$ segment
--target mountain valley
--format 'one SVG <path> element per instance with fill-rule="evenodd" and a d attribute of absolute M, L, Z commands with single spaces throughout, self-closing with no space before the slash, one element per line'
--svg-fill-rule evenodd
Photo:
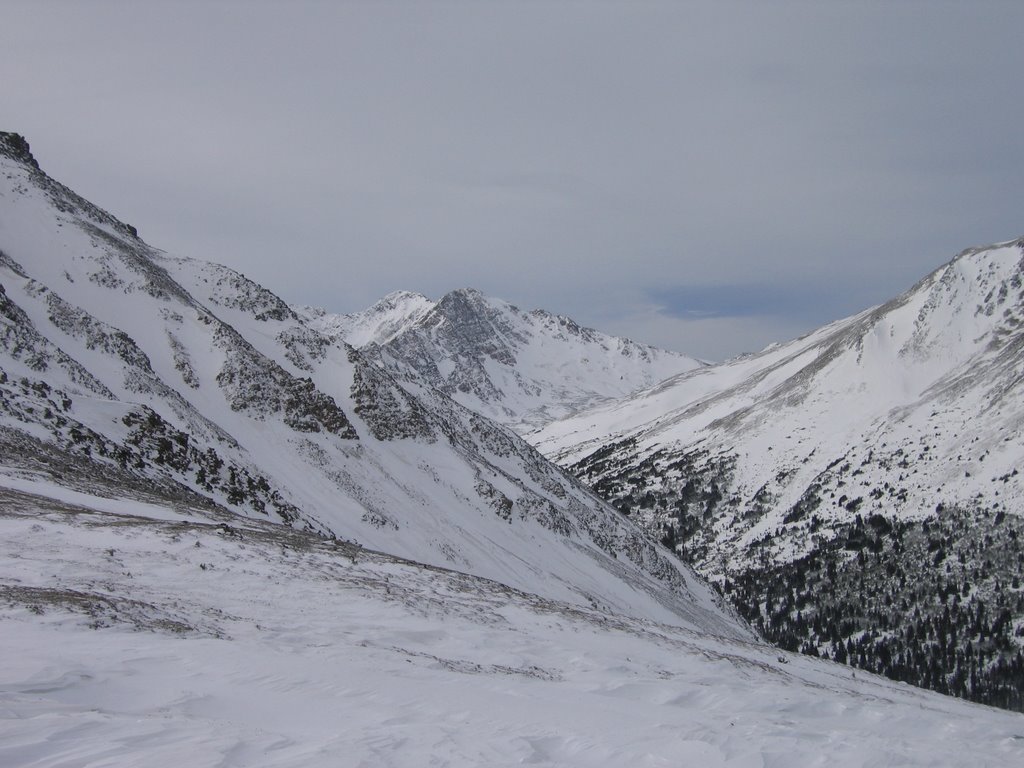
<path fill-rule="evenodd" d="M 126 224 L 46 175 L 18 134 L 0 133 L 0 762 L 6 765 L 286 766 L 553 765 L 733 766 L 1012 765 L 1024 759 L 1021 710 L 1024 548 L 1020 500 L 1021 242 L 968 251 L 895 301 L 758 354 L 715 365 L 582 328 L 570 319 L 458 289 L 435 302 L 408 291 L 391 294 L 366 311 L 345 316 L 290 304 L 233 269 L 159 251 Z M 980 706 L 905 683 L 998 705 Z"/>

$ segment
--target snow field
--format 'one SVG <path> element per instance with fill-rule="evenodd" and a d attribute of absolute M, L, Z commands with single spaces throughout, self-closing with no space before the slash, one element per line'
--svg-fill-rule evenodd
<path fill-rule="evenodd" d="M 6 490 L 0 500 L 0 762 L 12 766 L 480 766 L 872 766 L 1009 766 L 1024 760 L 1024 719 L 768 648 L 544 599 L 460 573 L 427 567 L 266 524 L 134 517 Z"/>

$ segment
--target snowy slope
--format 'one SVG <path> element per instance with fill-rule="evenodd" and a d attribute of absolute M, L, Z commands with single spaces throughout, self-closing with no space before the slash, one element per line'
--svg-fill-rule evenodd
<path fill-rule="evenodd" d="M 893 301 L 763 352 L 673 378 L 641 394 L 552 425 L 528 438 L 665 541 L 677 545 L 704 575 L 738 588 L 733 598 L 774 638 L 818 652 L 848 656 L 838 645 L 876 632 L 873 649 L 898 636 L 876 662 L 903 676 L 896 654 L 948 647 L 948 624 L 953 623 L 959 658 L 945 650 L 939 663 L 951 688 L 970 689 L 978 664 L 973 655 L 980 644 L 988 649 L 994 628 L 1003 633 L 981 671 L 988 674 L 1000 661 L 1022 667 L 1011 673 L 1024 686 L 1024 604 L 1018 536 L 1024 488 L 1018 468 L 1024 463 L 1024 259 L 1020 240 L 965 251 Z M 825 621 L 810 622 L 833 609 L 851 622 L 842 637 L 831 637 Z M 792 595 L 772 600 L 775 585 L 792 579 Z M 925 627 L 910 626 L 915 608 L 928 619 Z M 926 661 L 915 659 L 914 679 L 925 674 Z M 956 584 L 957 602 L 949 602 L 950 584 Z M 848 574 L 850 594 L 838 589 Z"/>
<path fill-rule="evenodd" d="M 1024 763 L 1024 720 L 1021 716 L 936 695 L 833 664 L 747 643 L 553 601 L 457 572 L 432 568 L 259 521 L 224 518 L 200 509 L 112 502 L 40 483 L 17 492 L 3 479 L 0 495 L 0 764 L 12 766 L 278 766 L 681 766 L 1010 766 Z"/>
<path fill-rule="evenodd" d="M 0 464 L 17 472 L 60 478 L 61 484 L 90 491 L 100 481 L 111 496 L 153 486 L 162 496 L 227 508 L 239 514 L 293 524 L 433 565 L 445 565 L 560 600 L 605 605 L 639 616 L 745 635 L 749 631 L 717 608 L 714 593 L 668 553 L 516 437 L 414 381 L 399 383 L 359 352 L 311 327 L 271 292 L 222 266 L 167 255 L 143 243 L 133 230 L 43 174 L 18 136 L 0 135 Z"/>
<path fill-rule="evenodd" d="M 619 398 L 681 372 L 696 369 L 704 365 L 695 359 L 582 327 L 569 318 L 538 310 L 526 312 L 502 300 L 485 296 L 476 290 L 462 289 L 450 292 L 435 303 L 415 293 L 399 292 L 390 294 L 368 310 L 352 315 L 331 315 L 320 310 L 298 309 L 315 328 L 337 335 L 367 353 L 396 375 L 424 380 L 467 407 L 522 433 L 612 398 Z"/>
<path fill-rule="evenodd" d="M 407 291 L 396 291 L 387 295 L 366 310 L 350 314 L 335 314 L 316 307 L 294 307 L 295 311 L 306 320 L 309 325 L 327 336 L 338 336 L 351 346 L 360 348 L 373 343 L 384 344 L 410 327 L 420 322 L 435 306 L 435 302 L 420 294 Z"/>
<path fill-rule="evenodd" d="M 703 464 L 730 465 L 729 493 L 740 496 L 737 506 L 750 510 L 755 495 L 772 498 L 765 512 L 743 522 L 718 520 L 716 534 L 742 559 L 743 548 L 764 537 L 783 537 L 798 550 L 807 544 L 807 521 L 783 521 L 813 485 L 818 487 L 816 513 L 831 520 L 851 520 L 856 513 L 915 518 L 934 514 L 936 505 L 974 504 L 1019 513 L 1019 507 L 1009 501 L 1024 498 L 1023 478 L 1013 472 L 1024 457 L 1024 390 L 1018 385 L 1024 365 L 1024 240 L 965 252 L 892 302 L 761 353 L 679 376 L 641 394 L 558 423 L 529 438 L 547 454 L 585 469 L 595 447 L 622 443 L 623 453 L 608 452 L 609 466 L 624 458 L 634 464 L 659 454 L 657 465 L 700 453 Z M 852 511 L 848 501 L 863 499 Z"/>

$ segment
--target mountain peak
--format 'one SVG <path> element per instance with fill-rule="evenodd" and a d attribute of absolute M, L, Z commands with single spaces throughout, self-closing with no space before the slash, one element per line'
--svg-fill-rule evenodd
<path fill-rule="evenodd" d="M 390 292 L 380 299 L 377 303 L 396 303 L 408 300 L 428 300 L 426 296 L 418 292 L 401 289 Z"/>
<path fill-rule="evenodd" d="M 997 251 L 1002 249 L 1016 247 L 1024 250 L 1024 236 L 1013 239 L 981 246 L 976 246 L 965 249 L 959 253 L 952 261 L 956 261 L 987 252 Z"/>
<path fill-rule="evenodd" d="M 92 225 L 99 225 L 115 231 L 120 235 L 136 239 L 140 238 L 135 227 L 120 220 L 82 197 L 44 172 L 31 152 L 29 144 L 25 137 L 17 133 L 0 131 L 0 161 L 10 160 L 22 168 L 15 172 L 26 174 L 26 179 L 31 179 L 30 184 L 44 193 L 58 210 L 65 214 L 80 217 L 80 221 L 88 221 Z"/>
<path fill-rule="evenodd" d="M 0 132 L 0 152 L 15 160 L 23 163 L 39 170 L 39 165 L 31 152 L 29 144 L 23 136 L 17 133 L 9 132 Z"/>
<path fill-rule="evenodd" d="M 484 294 L 476 288 L 467 287 L 451 290 L 447 295 L 459 297 L 481 299 L 485 298 Z"/>
<path fill-rule="evenodd" d="M 486 306 L 496 301 L 486 296 L 480 291 L 474 288 L 465 287 L 453 290 L 445 294 L 437 303 L 438 309 L 443 311 L 445 308 L 454 307 L 462 307 L 469 308 Z"/>
<path fill-rule="evenodd" d="M 425 304 L 434 304 L 427 297 L 420 293 L 406 290 L 396 290 L 387 294 L 377 301 L 368 311 L 375 312 L 395 309 L 406 306 L 417 306 Z"/>
<path fill-rule="evenodd" d="M 388 338 L 375 337 L 380 362 L 396 373 L 411 372 L 462 404 L 523 433 L 607 399 L 622 396 L 673 375 L 701 366 L 699 362 L 680 354 L 660 350 L 581 327 L 567 317 L 540 310 L 525 312 L 501 298 L 490 297 L 473 288 L 460 288 L 447 293 L 425 313 L 406 322 L 404 327 L 388 326 Z"/>
<path fill-rule="evenodd" d="M 476 288 L 464 287 L 449 291 L 437 303 L 419 293 L 403 290 L 391 292 L 364 311 L 341 316 L 310 308 L 295 308 L 313 327 L 373 355 L 375 360 L 397 375 L 409 374 L 426 382 L 468 407 L 523 433 L 610 398 L 620 397 L 677 374 L 704 366 L 693 358 L 608 335 L 579 325 L 568 317 L 538 309 L 527 312 L 502 299 L 486 295 Z"/>
<path fill-rule="evenodd" d="M 351 346 L 359 348 L 372 344 L 382 344 L 404 329 L 408 324 L 417 322 L 434 307 L 434 302 L 421 294 L 405 290 L 398 290 L 385 295 L 366 310 L 349 314 L 335 314 L 319 308 L 305 307 L 292 307 L 319 331 L 328 335 L 340 337 Z"/>

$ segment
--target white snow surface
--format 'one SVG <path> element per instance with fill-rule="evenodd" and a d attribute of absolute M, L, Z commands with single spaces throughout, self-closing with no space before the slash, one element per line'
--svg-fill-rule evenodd
<path fill-rule="evenodd" d="M 974 705 L 829 663 L 747 642 L 546 599 L 461 573 L 428 567 L 264 522 L 179 510 L 151 516 L 152 506 L 112 512 L 104 499 L 67 501 L 62 488 L 34 487 L 41 495 L 9 490 L 0 481 L 0 765 L 41 768 L 118 766 L 265 767 L 574 766 L 729 766 L 740 768 L 823 766 L 1008 766 L 1024 764 L 1024 719 L 1021 715 Z"/>
<path fill-rule="evenodd" d="M 351 346 L 358 348 L 372 343 L 385 344 L 410 326 L 416 324 L 435 306 L 435 302 L 418 293 L 400 290 L 388 294 L 366 310 L 349 314 L 335 314 L 318 307 L 298 306 L 292 307 L 312 327 L 328 336 L 338 336 Z"/>

